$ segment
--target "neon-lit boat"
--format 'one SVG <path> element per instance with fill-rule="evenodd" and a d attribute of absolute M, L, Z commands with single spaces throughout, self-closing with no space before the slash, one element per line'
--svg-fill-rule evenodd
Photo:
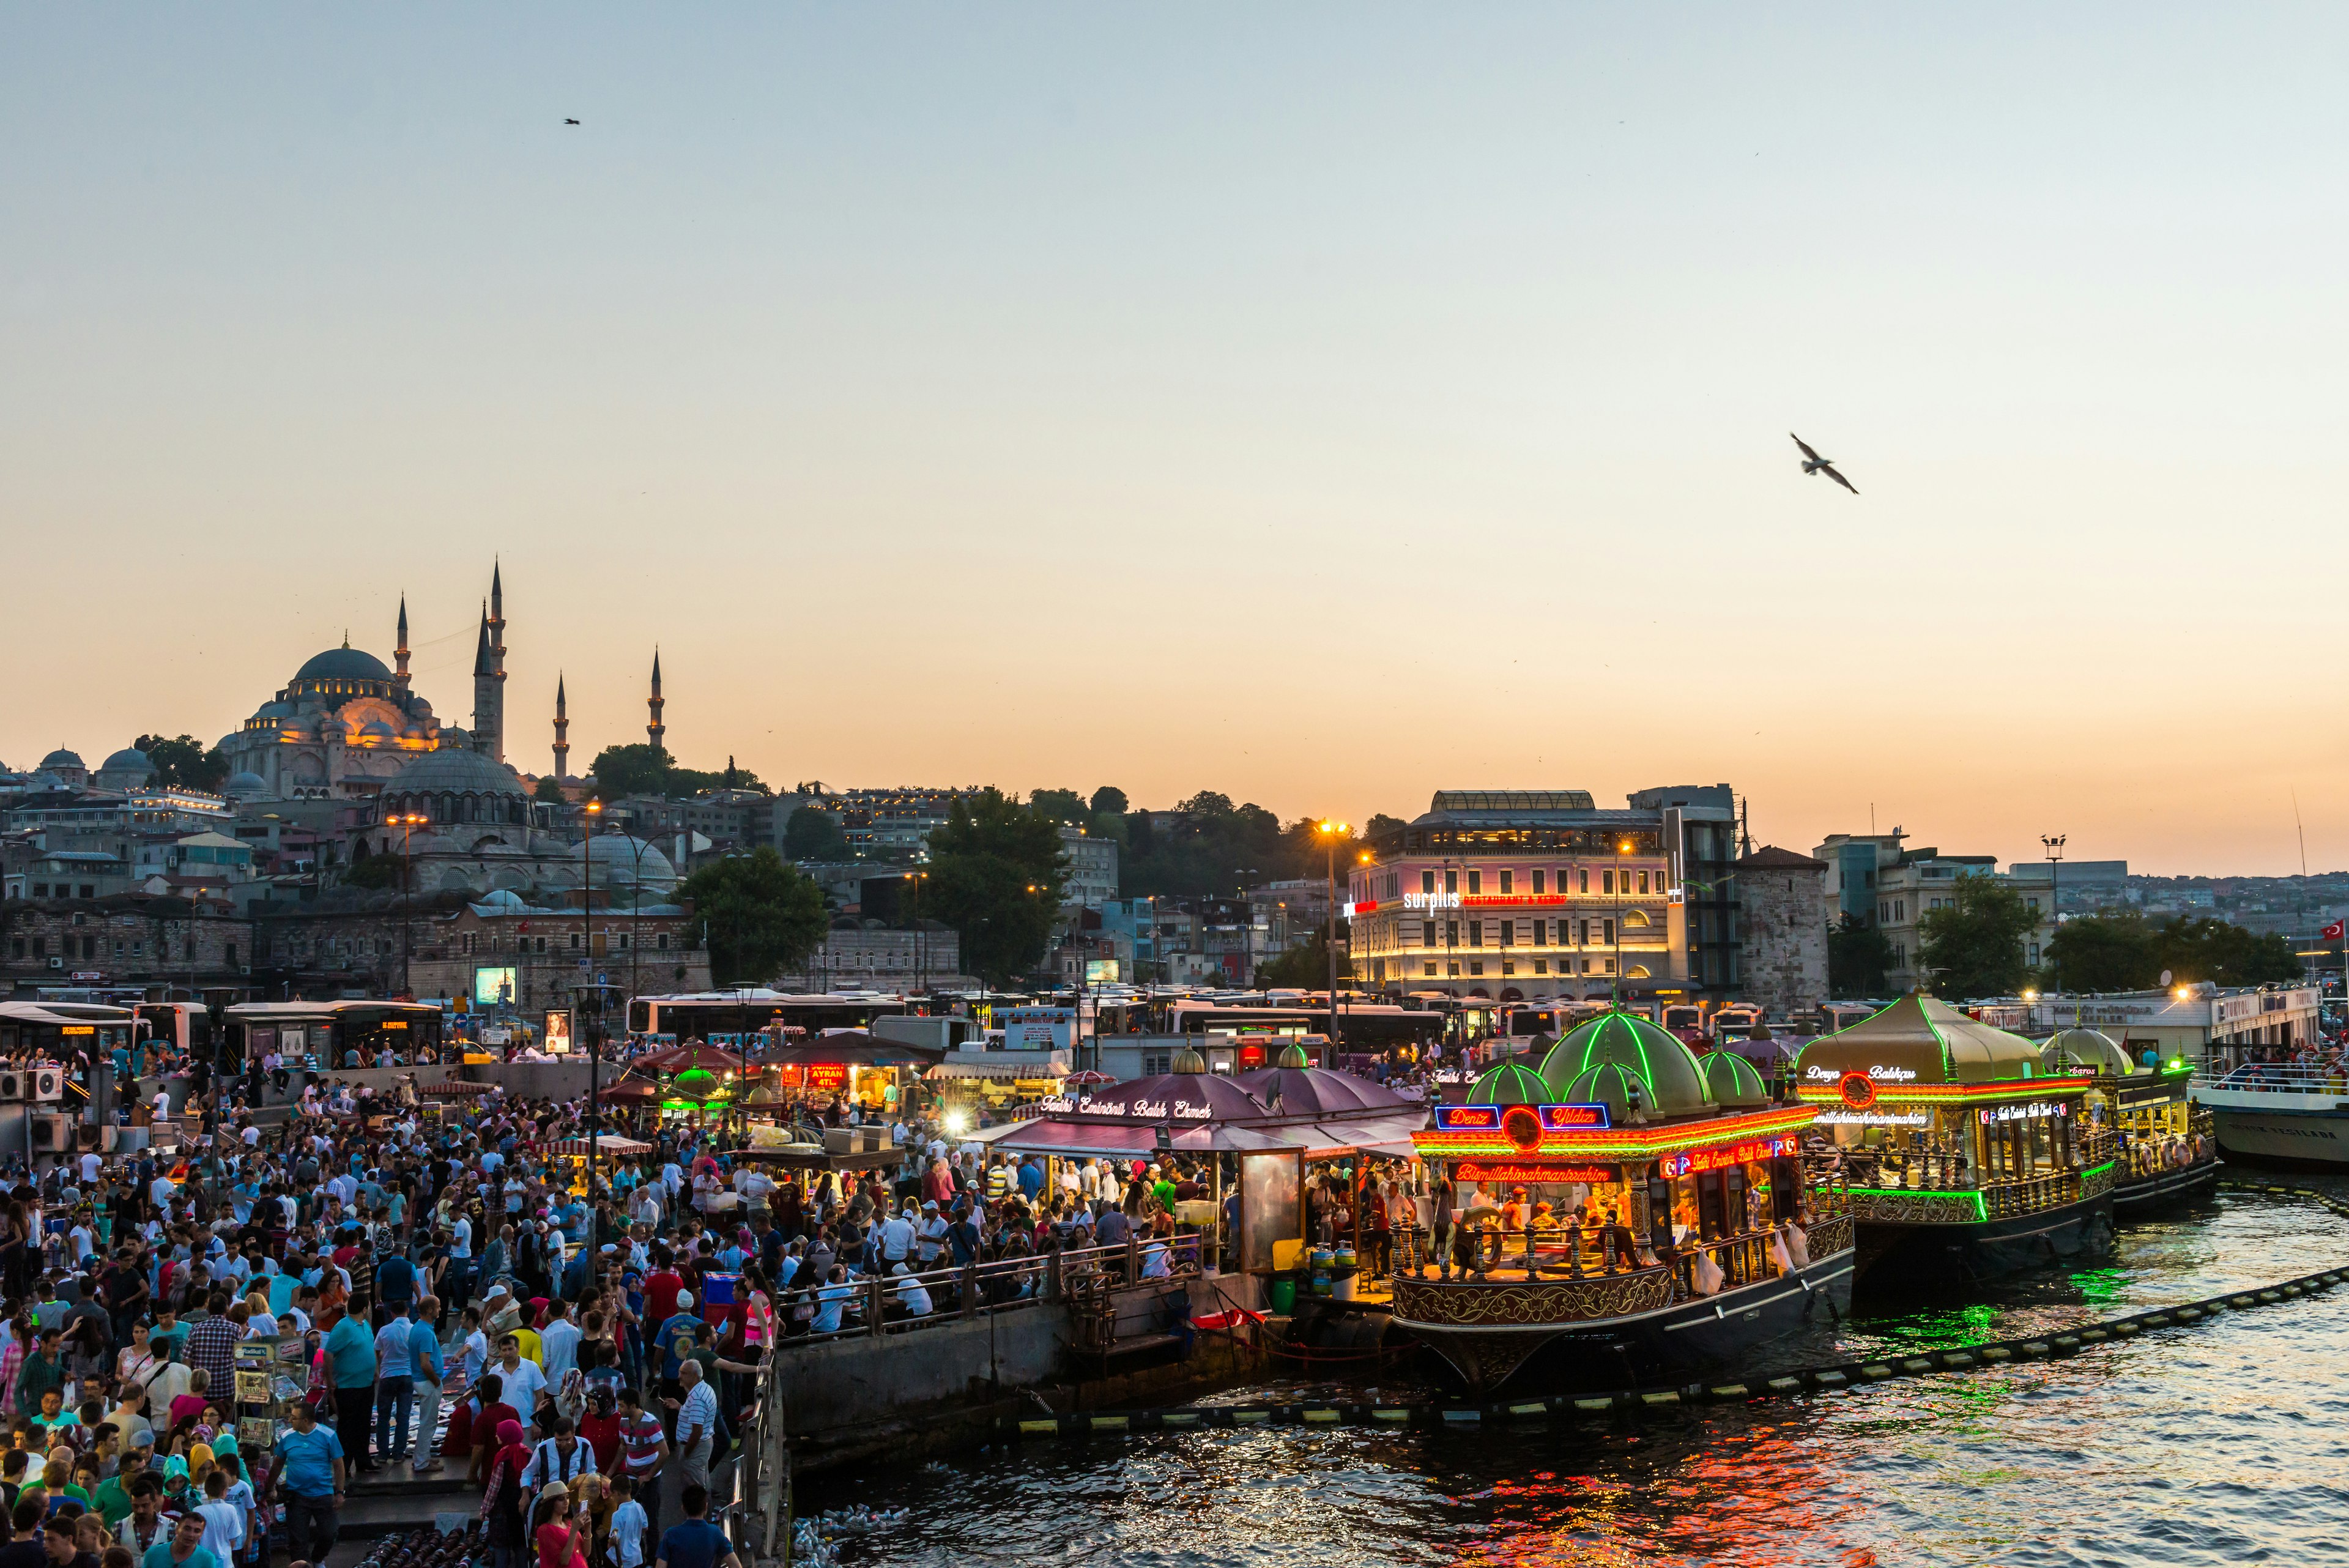
<path fill-rule="evenodd" d="M 1806 1045 L 1796 1067 L 1798 1097 L 1818 1112 L 1817 1126 L 1843 1152 L 1857 1232 L 1857 1280 L 1901 1280 L 1991 1275 L 2098 1245 L 2110 1238 L 2116 1168 L 2113 1130 L 2084 1114 L 2095 1076 L 2075 1071 L 2052 1076 L 2042 1065 L 2036 1044 L 1972 1019 L 1934 999 L 1909 995 L 1850 1027 Z"/>
<path fill-rule="evenodd" d="M 1484 1074 L 1464 1105 L 1437 1107 L 1435 1126 L 1413 1139 L 1452 1195 L 1432 1252 L 1413 1234 L 1392 1282 L 1392 1322 L 1425 1341 L 1479 1392 L 1521 1373 L 1564 1385 L 1620 1386 L 1724 1360 L 1754 1343 L 1847 1304 L 1853 1264 L 1853 1224 L 1827 1178 L 1805 1168 L 1801 1139 L 1817 1113 L 1809 1105 L 1775 1106 L 1751 1064 L 1723 1053 L 1701 1060 L 1678 1039 L 1640 1017 L 1613 1011 L 1568 1033 L 1536 1069 L 1510 1061 Z"/>
<path fill-rule="evenodd" d="M 2041 1049 L 2041 1064 L 2054 1075 L 2092 1074 L 2095 1081 L 2086 1100 L 2091 1119 L 2113 1127 L 2119 1138 L 2113 1199 L 2116 1220 L 2126 1220 L 2209 1197 L 2215 1189 L 2221 1163 L 2210 1111 L 2189 1099 L 2193 1068 L 2181 1059 L 2149 1067 L 2131 1061 L 2126 1050 L 2100 1030 L 2075 1028 L 2056 1033 Z"/>

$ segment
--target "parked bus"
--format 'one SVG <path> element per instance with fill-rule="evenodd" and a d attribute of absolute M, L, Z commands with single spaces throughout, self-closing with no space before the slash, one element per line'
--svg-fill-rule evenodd
<path fill-rule="evenodd" d="M 428 1054 L 440 1061 L 443 1044 L 443 1013 L 436 1005 L 378 1000 L 341 1000 L 323 1002 L 247 1002 L 230 1006 L 224 1015 L 227 1051 L 233 1063 L 254 1064 L 273 1051 L 324 1072 L 371 1064 L 387 1054 L 397 1054 L 404 1064 L 413 1064 Z"/>
<path fill-rule="evenodd" d="M 876 1017 L 906 1015 L 910 1009 L 903 998 L 874 993 L 786 994 L 761 988 L 632 998 L 627 1004 L 627 1024 L 631 1033 L 672 1035 L 679 1040 L 749 1034 L 775 1025 L 800 1029 L 812 1035 L 832 1029 L 866 1029 Z"/>

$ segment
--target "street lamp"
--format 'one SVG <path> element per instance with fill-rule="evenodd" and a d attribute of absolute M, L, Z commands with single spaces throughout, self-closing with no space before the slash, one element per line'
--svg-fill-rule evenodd
<path fill-rule="evenodd" d="M 590 1064 L 590 1094 L 586 1121 L 587 1154 L 587 1198 L 591 1217 L 588 1239 L 591 1252 L 598 1239 L 592 1219 L 595 1206 L 596 1167 L 599 1146 L 598 1104 L 599 1100 L 599 1060 L 595 1040 L 583 1029 L 574 1029 L 574 1038 L 585 1042 Z M 592 914 L 592 840 L 596 822 L 604 808 L 600 799 L 591 796 L 583 807 L 583 898 L 582 917 L 584 961 L 593 974 Z M 581 993 L 574 984 L 574 1003 Z"/>
<path fill-rule="evenodd" d="M 1623 860 L 1634 852 L 1635 842 L 1627 837 L 1617 844 L 1619 860 L 1615 877 L 1617 899 L 1612 924 L 1615 951 L 1613 985 L 1610 992 L 1612 1005 L 1619 1009 L 1621 1005 L 1621 984 L 1623 978 L 1622 940 L 1624 907 L 1622 899 L 1628 889 L 1629 870 Z"/>
<path fill-rule="evenodd" d="M 419 813 L 409 812 L 388 816 L 386 822 L 398 824 L 402 829 L 402 886 L 403 940 L 402 994 L 412 1001 L 412 986 L 410 977 L 412 918 L 410 909 L 412 894 L 412 863 L 410 859 L 410 836 L 413 826 L 429 825 L 429 818 Z"/>
<path fill-rule="evenodd" d="M 1339 838 L 1349 832 L 1349 825 L 1324 820 L 1318 825 L 1317 830 L 1325 841 L 1329 904 L 1329 928 L 1327 942 L 1330 1022 L 1332 1058 L 1340 1054 L 1341 1040 L 1338 1007 L 1336 940 L 1337 935 L 1338 904 L 1335 894 L 1334 855 Z"/>
<path fill-rule="evenodd" d="M 2062 854 L 2067 835 L 2042 835 L 2041 841 L 2051 867 L 2050 893 L 2048 918 L 2051 933 L 2058 927 L 2058 881 Z M 2060 993 L 2061 988 L 2059 972 L 2055 977 L 2057 982 L 2051 988 Z"/>

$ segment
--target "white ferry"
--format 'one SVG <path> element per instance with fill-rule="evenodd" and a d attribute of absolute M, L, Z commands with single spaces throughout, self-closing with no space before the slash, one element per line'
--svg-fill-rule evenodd
<path fill-rule="evenodd" d="M 2215 1079 L 2198 1075 L 2189 1091 L 2194 1104 L 2210 1112 L 2220 1147 L 2226 1155 L 2281 1165 L 2314 1168 L 2349 1168 L 2349 1081 L 2338 1071 L 2276 1064 L 2254 1064 L 2234 1069 Z"/>

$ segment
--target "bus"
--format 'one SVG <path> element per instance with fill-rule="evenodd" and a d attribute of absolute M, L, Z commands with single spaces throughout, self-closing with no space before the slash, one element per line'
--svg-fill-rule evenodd
<path fill-rule="evenodd" d="M 435 1062 L 442 1058 L 444 1016 L 438 1005 L 378 1000 L 339 1000 L 322 1002 L 246 1002 L 229 1006 L 223 1017 L 226 1052 L 233 1062 L 253 1064 L 274 1051 L 325 1071 L 371 1064 L 387 1054 L 398 1055 L 403 1064 L 415 1064 L 429 1054 Z"/>
<path fill-rule="evenodd" d="M 143 1025 L 142 1038 L 176 1049 L 186 1060 L 211 1059 L 219 1033 L 214 1029 L 211 1012 L 203 1003 L 189 1002 L 140 1002 L 131 1003 L 131 1009 Z"/>
<path fill-rule="evenodd" d="M 811 1035 L 835 1029 L 866 1029 L 876 1017 L 906 1015 L 910 1010 L 904 998 L 875 993 L 785 994 L 761 987 L 740 990 L 635 997 L 627 1002 L 627 1026 L 632 1034 L 672 1035 L 679 1041 L 719 1035 L 739 1036 L 777 1026 L 801 1029 Z"/>

